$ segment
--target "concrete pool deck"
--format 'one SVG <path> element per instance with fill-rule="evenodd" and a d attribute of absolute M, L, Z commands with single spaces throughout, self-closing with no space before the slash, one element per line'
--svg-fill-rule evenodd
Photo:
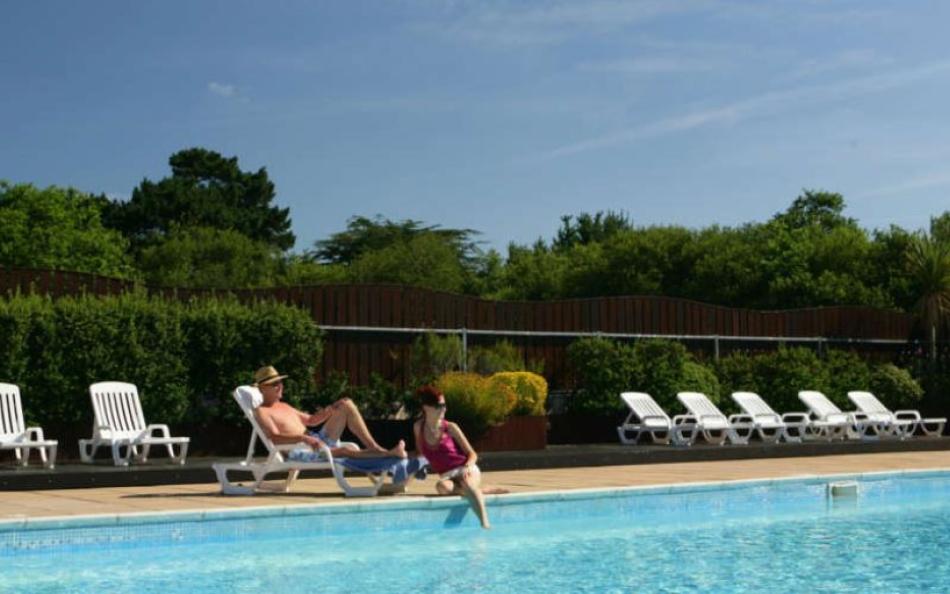
<path fill-rule="evenodd" d="M 701 461 L 605 466 L 485 471 L 482 482 L 516 493 L 589 488 L 604 488 L 714 481 L 723 481 L 908 470 L 950 469 L 950 450 L 941 450 L 754 459 Z M 291 493 L 263 494 L 252 496 L 223 496 L 218 493 L 218 484 L 205 483 L 99 488 L 0 491 L 0 521 L 24 518 L 196 510 L 231 509 L 264 506 L 284 506 L 352 501 L 343 497 L 333 479 L 329 478 L 300 479 Z M 432 496 L 435 481 L 431 478 L 412 484 L 409 494 L 394 496 L 400 499 Z M 392 501 L 394 497 L 382 496 L 371 501 Z"/>

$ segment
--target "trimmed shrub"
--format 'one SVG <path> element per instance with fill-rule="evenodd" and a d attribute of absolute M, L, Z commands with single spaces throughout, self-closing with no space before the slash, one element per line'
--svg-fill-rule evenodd
<path fill-rule="evenodd" d="M 752 357 L 740 352 L 736 352 L 722 358 L 715 364 L 715 371 L 721 385 L 721 402 L 731 399 L 730 395 L 737 391 L 749 391 L 761 394 L 764 390 L 760 387 L 761 380 L 757 374 L 757 357 Z"/>
<path fill-rule="evenodd" d="M 719 387 L 714 375 L 704 373 L 702 365 L 694 361 L 682 344 L 662 339 L 652 339 L 639 342 L 633 348 L 636 372 L 633 383 L 625 389 L 648 392 L 664 410 L 670 412 L 683 409 L 676 398 L 677 392 L 690 390 L 704 391 L 713 402 L 718 402 Z M 622 407 L 617 393 L 613 395 L 618 408 Z M 692 364 L 688 369 L 687 362 Z"/>
<path fill-rule="evenodd" d="M 781 347 L 776 352 L 755 357 L 755 374 L 758 379 L 759 393 L 772 408 L 780 413 L 805 411 L 805 407 L 797 396 L 799 390 L 816 390 L 824 393 L 834 400 L 836 396 L 830 393 L 830 383 L 825 365 L 812 350 L 805 348 L 787 348 Z"/>
<path fill-rule="evenodd" d="M 440 336 L 434 333 L 428 333 L 416 338 L 413 342 L 410 359 L 410 365 L 413 385 L 420 385 L 431 383 L 438 377 L 448 372 L 459 370 L 462 362 L 462 343 L 460 337 L 455 335 Z"/>
<path fill-rule="evenodd" d="M 132 293 L 120 296 L 65 298 L 54 301 L 44 297 L 20 296 L 0 301 L 0 330 L 6 338 L 0 342 L 0 380 L 20 384 L 24 394 L 25 412 L 33 423 L 91 422 L 92 413 L 87 386 L 98 381 L 128 381 L 138 386 L 146 418 L 172 423 L 241 418 L 229 395 L 236 385 L 250 382 L 254 369 L 269 363 L 288 375 L 288 393 L 293 395 L 313 386 L 312 376 L 321 351 L 320 333 L 305 312 L 270 302 L 241 305 L 234 301 L 198 300 L 185 304 Z"/>
<path fill-rule="evenodd" d="M 828 380 L 828 397 L 843 410 L 853 410 L 854 406 L 847 397 L 847 392 L 854 390 L 868 391 L 871 386 L 871 370 L 868 364 L 855 353 L 841 350 L 829 350 L 823 360 Z"/>
<path fill-rule="evenodd" d="M 870 389 L 884 405 L 893 411 L 904 409 L 916 409 L 924 395 L 924 391 L 920 384 L 914 379 L 908 371 L 889 363 L 875 367 L 870 376 Z"/>
<path fill-rule="evenodd" d="M 509 341 L 503 340 L 489 346 L 476 346 L 468 349 L 467 360 L 467 367 L 469 371 L 485 375 L 490 375 L 500 372 L 528 371 L 538 374 L 544 373 L 544 360 L 531 360 L 526 363 L 523 355 L 519 349 Z"/>
<path fill-rule="evenodd" d="M 535 373 L 524 371 L 494 373 L 490 379 L 494 382 L 499 382 L 507 386 L 516 396 L 516 401 L 510 414 L 517 415 L 545 415 L 545 404 L 548 392 L 548 384 L 544 377 Z"/>
<path fill-rule="evenodd" d="M 720 383 L 713 369 L 694 361 L 688 360 L 683 363 L 682 375 L 677 384 L 676 391 L 692 391 L 704 393 L 725 412 L 731 411 L 733 407 L 730 399 L 722 397 Z M 677 407 L 682 406 L 677 403 Z"/>
<path fill-rule="evenodd" d="M 567 354 L 576 376 L 577 386 L 571 400 L 571 409 L 577 412 L 592 414 L 612 414 L 620 410 L 622 403 L 618 397 L 621 392 L 634 389 L 634 379 L 638 375 L 632 347 L 604 338 L 582 338 L 569 345 Z"/>
<path fill-rule="evenodd" d="M 490 426 L 497 425 L 504 421 L 514 406 L 517 398 L 514 392 L 503 382 L 496 382 L 474 373 L 448 372 L 436 379 L 435 384 L 445 395 L 447 406 L 447 417 L 460 425 L 471 439 L 476 439 L 485 433 Z"/>

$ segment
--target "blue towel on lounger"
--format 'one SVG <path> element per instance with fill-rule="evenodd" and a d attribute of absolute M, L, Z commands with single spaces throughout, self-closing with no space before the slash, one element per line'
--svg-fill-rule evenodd
<path fill-rule="evenodd" d="M 384 458 L 336 458 L 335 461 L 350 470 L 371 473 L 380 473 L 385 472 L 393 477 L 392 482 L 396 484 L 401 484 L 407 481 L 412 474 L 421 479 L 425 478 L 425 467 L 428 463 L 424 457 L 408 458 L 386 457 Z"/>

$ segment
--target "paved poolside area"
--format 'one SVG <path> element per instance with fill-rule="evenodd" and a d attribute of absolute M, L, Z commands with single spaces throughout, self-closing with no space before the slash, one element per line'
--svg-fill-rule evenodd
<path fill-rule="evenodd" d="M 924 469 L 950 469 L 950 450 L 809 457 L 668 463 L 485 472 L 483 481 L 487 484 L 505 488 L 512 492 L 523 492 L 616 487 L 850 473 Z M 218 484 L 195 484 L 0 492 L 0 520 L 20 518 L 173 511 L 331 503 L 345 501 L 333 478 L 300 480 L 292 493 L 229 497 L 218 494 Z M 397 498 L 431 496 L 435 482 L 431 479 L 413 484 L 409 494 Z M 374 501 L 391 501 L 393 497 L 378 497 Z"/>

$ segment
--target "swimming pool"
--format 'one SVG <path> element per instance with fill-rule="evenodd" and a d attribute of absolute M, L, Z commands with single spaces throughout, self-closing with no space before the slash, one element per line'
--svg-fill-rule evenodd
<path fill-rule="evenodd" d="M 0 592 L 125 591 L 150 592 L 380 592 L 758 592 L 762 590 L 837 592 L 947 592 L 950 582 L 950 471 L 917 472 L 506 496 L 489 500 L 494 530 L 482 532 L 464 503 L 443 499 L 379 501 L 244 511 L 102 517 L 0 523 Z M 829 481 L 858 480 L 859 496 L 831 499 L 825 494 Z"/>

